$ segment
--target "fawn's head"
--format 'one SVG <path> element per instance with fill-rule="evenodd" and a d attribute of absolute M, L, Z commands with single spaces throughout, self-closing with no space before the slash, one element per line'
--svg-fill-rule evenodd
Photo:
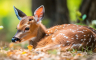
<path fill-rule="evenodd" d="M 16 43 L 21 42 L 26 40 L 30 40 L 33 36 L 33 38 L 36 36 L 37 30 L 39 26 L 38 24 L 39 24 L 42 19 L 44 15 L 44 10 L 45 12 L 44 7 L 42 4 L 41 6 L 36 9 L 34 13 L 34 16 L 28 16 L 24 13 L 15 7 L 14 8 L 15 13 L 17 17 L 20 21 L 18 25 L 17 26 L 17 32 L 13 38 L 12 37 L 12 42 Z"/>

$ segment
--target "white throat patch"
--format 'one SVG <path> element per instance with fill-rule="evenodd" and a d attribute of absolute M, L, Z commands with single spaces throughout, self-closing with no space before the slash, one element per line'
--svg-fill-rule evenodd
<path fill-rule="evenodd" d="M 30 39 L 30 40 L 34 41 L 36 38 L 37 37 L 34 37 Z"/>

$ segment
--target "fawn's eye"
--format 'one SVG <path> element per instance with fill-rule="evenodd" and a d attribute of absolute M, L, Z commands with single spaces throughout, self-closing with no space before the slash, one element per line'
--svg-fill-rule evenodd
<path fill-rule="evenodd" d="M 29 27 L 28 27 L 26 28 L 25 29 L 25 30 L 29 30 Z"/>
<path fill-rule="evenodd" d="M 29 19 L 29 21 L 32 21 L 34 19 Z"/>

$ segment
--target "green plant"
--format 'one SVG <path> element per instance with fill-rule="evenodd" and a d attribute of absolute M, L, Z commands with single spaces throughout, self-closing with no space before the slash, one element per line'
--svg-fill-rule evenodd
<path fill-rule="evenodd" d="M 76 12 L 77 19 L 81 22 L 78 24 L 84 24 L 82 22 L 86 19 L 87 15 L 86 14 L 82 15 L 81 12 L 77 11 Z M 81 18 L 81 16 L 82 16 L 82 17 Z"/>
<path fill-rule="evenodd" d="M 47 52 L 50 54 L 55 54 L 56 55 L 57 54 L 57 50 L 55 49 L 53 50 L 48 50 Z"/>

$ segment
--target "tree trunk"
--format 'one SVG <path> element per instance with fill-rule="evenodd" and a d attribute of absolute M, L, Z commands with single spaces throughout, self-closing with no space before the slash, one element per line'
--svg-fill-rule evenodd
<path fill-rule="evenodd" d="M 48 17 L 46 18 L 50 19 L 50 25 L 49 23 L 50 26 L 62 24 L 67 23 L 69 23 L 69 15 L 67 5 L 67 0 L 32 0 L 32 11 L 34 14 L 35 9 L 41 5 L 44 5 L 45 9 L 45 18 Z"/>
<path fill-rule="evenodd" d="M 82 13 L 82 17 L 85 13 L 87 16 L 87 18 L 83 21 L 85 24 L 89 24 L 87 22 L 91 23 L 91 21 L 96 19 L 96 0 L 83 0 L 82 5 L 81 3 L 80 12 Z M 78 20 L 78 22 L 79 22 L 79 21 Z"/>

